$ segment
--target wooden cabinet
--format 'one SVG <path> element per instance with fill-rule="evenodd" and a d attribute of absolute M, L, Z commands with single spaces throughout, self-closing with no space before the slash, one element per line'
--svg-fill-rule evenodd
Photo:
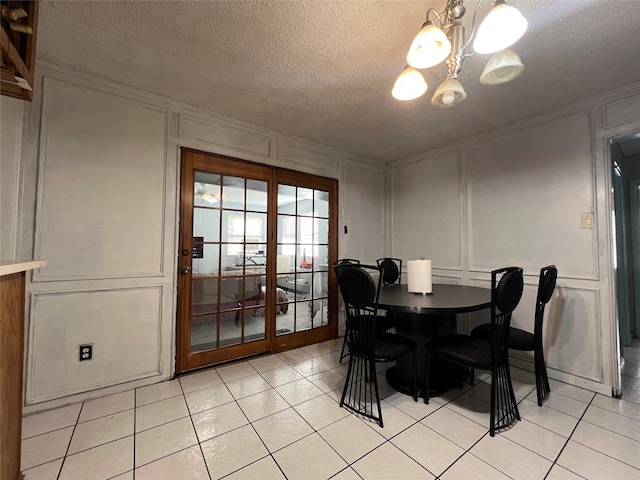
<path fill-rule="evenodd" d="M 0 480 L 19 480 L 23 478 L 20 470 L 22 411 L 23 401 L 22 397 L 23 385 L 24 330 L 25 318 L 24 308 L 25 302 L 25 283 L 26 271 L 44 266 L 44 261 L 35 260 L 23 262 L 0 262 L 0 453 Z"/>
<path fill-rule="evenodd" d="M 34 73 L 36 50 L 37 24 L 39 1 L 2 1 L 2 7 L 11 10 L 23 9 L 28 16 L 14 20 L 21 29 L 30 31 L 32 33 L 25 33 L 13 30 L 9 27 L 5 27 L 5 20 L 1 29 L 1 40 L 0 44 L 2 63 L 0 82 L 0 94 L 31 101 L 33 97 Z"/>

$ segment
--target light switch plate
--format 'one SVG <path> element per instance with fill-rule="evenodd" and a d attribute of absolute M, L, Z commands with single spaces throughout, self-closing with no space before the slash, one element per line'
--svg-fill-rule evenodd
<path fill-rule="evenodd" d="M 583 213 L 582 216 L 582 224 L 581 228 L 584 229 L 593 229 L 594 223 L 594 217 L 593 212 L 589 212 L 587 213 Z"/>

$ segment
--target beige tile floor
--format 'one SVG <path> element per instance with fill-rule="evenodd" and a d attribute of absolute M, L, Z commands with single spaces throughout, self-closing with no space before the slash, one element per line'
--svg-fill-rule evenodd
<path fill-rule="evenodd" d="M 385 383 L 383 367 L 379 371 L 385 426 L 383 430 L 337 406 L 347 366 L 338 364 L 340 339 L 275 355 L 253 359 L 192 374 L 170 381 L 25 417 L 23 423 L 22 466 L 27 480 L 62 479 L 175 480 L 244 479 L 261 480 L 276 479 L 305 480 L 333 478 L 337 480 L 378 479 L 459 479 L 640 480 L 640 396 L 631 387 L 621 401 L 552 380 L 552 395 L 543 407 L 537 407 L 533 377 L 527 372 L 513 369 L 514 384 L 522 420 L 512 428 L 491 438 L 488 434 L 488 379 L 462 390 L 454 389 L 425 405 L 393 390 Z"/>

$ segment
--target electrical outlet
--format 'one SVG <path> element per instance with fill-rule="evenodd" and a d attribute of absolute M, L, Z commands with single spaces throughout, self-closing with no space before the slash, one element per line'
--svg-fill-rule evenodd
<path fill-rule="evenodd" d="M 78 346 L 79 352 L 79 361 L 84 361 L 93 359 L 92 358 L 92 356 L 93 344 L 81 344 Z"/>

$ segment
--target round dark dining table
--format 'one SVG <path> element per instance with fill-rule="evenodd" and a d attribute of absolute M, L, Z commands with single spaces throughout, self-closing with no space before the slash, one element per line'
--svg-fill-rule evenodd
<path fill-rule="evenodd" d="M 433 339 L 446 334 L 456 333 L 456 315 L 486 309 L 491 306 L 491 289 L 462 285 L 440 284 L 432 284 L 432 294 L 408 293 L 408 285 L 404 285 L 388 286 L 381 288 L 378 307 L 391 313 L 396 319 L 396 333 L 411 338 L 417 342 L 418 376 L 419 395 L 424 396 L 424 373 L 426 352 L 424 345 Z M 468 375 L 468 369 L 441 361 L 433 361 L 430 379 L 430 396 L 437 395 L 456 385 L 461 385 Z M 411 356 L 407 356 L 396 362 L 396 366 L 387 369 L 386 378 L 390 385 L 400 392 L 411 394 L 412 388 L 412 374 L 413 366 Z"/>

